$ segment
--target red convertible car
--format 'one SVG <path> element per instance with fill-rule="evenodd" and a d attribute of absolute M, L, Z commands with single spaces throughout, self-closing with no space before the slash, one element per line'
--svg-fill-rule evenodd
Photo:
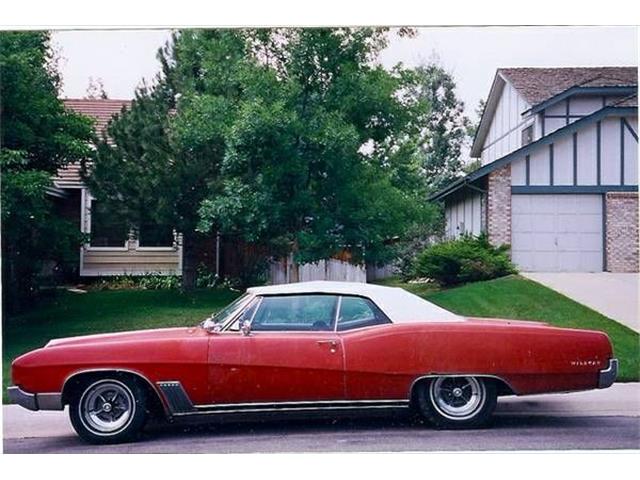
<path fill-rule="evenodd" d="M 573 391 L 609 387 L 616 378 L 617 366 L 607 334 L 595 331 L 557 328 L 538 322 L 462 318 L 401 289 L 355 283 L 313 282 L 252 288 L 234 302 L 199 326 L 108 334 L 53 340 L 42 348 L 20 356 L 12 363 L 11 401 L 31 410 L 61 410 L 68 404 L 72 425 L 81 437 L 95 444 L 133 440 L 151 415 L 160 415 L 170 420 L 274 414 L 351 413 L 361 410 L 413 409 L 440 428 L 469 428 L 484 425 L 493 413 L 498 396 Z"/>

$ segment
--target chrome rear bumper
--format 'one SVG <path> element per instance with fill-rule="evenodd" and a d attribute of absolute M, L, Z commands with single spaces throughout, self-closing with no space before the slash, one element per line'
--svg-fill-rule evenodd
<path fill-rule="evenodd" d="M 12 403 L 17 404 L 29 410 L 35 411 L 40 410 L 63 410 L 64 406 L 62 403 L 62 395 L 58 393 L 41 393 L 37 394 L 26 392 L 16 386 L 8 387 L 8 396 Z"/>
<path fill-rule="evenodd" d="M 614 358 L 609 360 L 609 363 L 607 368 L 599 371 L 598 384 L 598 388 L 602 389 L 610 387 L 613 384 L 617 377 L 618 369 L 618 360 Z"/>

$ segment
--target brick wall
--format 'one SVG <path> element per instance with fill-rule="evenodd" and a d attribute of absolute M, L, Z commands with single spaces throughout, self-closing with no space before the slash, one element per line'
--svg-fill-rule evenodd
<path fill-rule="evenodd" d="M 495 245 L 507 244 L 511 244 L 511 172 L 510 163 L 506 166 L 492 172 L 488 175 L 487 213 L 487 231 L 490 242 Z"/>
<path fill-rule="evenodd" d="M 639 272 L 639 254 L 638 193 L 634 192 L 608 192 L 606 196 L 606 248 L 607 270 L 611 272 Z"/>

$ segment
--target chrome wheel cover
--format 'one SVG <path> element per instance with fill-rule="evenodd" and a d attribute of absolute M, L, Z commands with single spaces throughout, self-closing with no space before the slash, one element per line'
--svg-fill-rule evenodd
<path fill-rule="evenodd" d="M 465 420 L 471 418 L 481 410 L 485 403 L 486 399 L 486 388 L 483 382 L 473 377 L 452 376 L 448 377 L 438 377 L 431 382 L 429 389 L 429 393 L 432 404 L 439 414 L 451 420 Z"/>
<path fill-rule="evenodd" d="M 84 426 L 94 434 L 106 436 L 116 434 L 125 429 L 131 422 L 135 413 L 136 405 L 134 396 L 130 389 L 123 383 L 116 380 L 101 380 L 88 387 L 84 392 L 78 405 L 80 418 Z"/>

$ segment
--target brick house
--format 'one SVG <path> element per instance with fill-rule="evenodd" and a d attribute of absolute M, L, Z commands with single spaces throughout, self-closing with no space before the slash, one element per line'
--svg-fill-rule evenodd
<path fill-rule="evenodd" d="M 496 73 L 471 151 L 471 156 L 480 159 L 481 167 L 432 195 L 430 201 L 444 201 L 446 221 L 445 236 L 451 239 L 466 233 L 478 234 L 485 231 L 493 244 L 510 244 L 513 261 L 522 271 L 639 272 L 638 191 L 638 132 L 637 67 L 595 67 L 591 68 L 502 68 Z"/>

